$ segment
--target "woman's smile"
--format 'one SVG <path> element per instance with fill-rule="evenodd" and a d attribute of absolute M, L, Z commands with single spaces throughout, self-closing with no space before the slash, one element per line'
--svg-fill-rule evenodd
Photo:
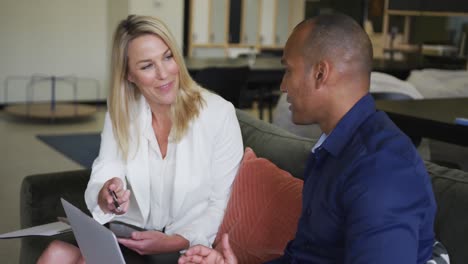
<path fill-rule="evenodd" d="M 157 87 L 156 88 L 163 92 L 167 92 L 171 90 L 173 86 L 174 82 L 175 81 L 171 81 L 167 83 L 159 86 Z"/>

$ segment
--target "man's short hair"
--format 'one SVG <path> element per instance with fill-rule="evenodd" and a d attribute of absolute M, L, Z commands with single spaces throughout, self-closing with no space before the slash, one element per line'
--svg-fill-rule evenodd
<path fill-rule="evenodd" d="M 324 15 L 320 15 L 316 17 L 308 19 L 300 23 L 297 27 L 300 27 L 310 23 L 311 29 L 306 38 L 304 45 L 304 57 L 312 64 L 321 59 L 331 59 L 337 62 L 344 62 L 351 61 L 355 64 L 361 65 L 363 70 L 370 73 L 372 69 L 372 64 L 373 54 L 371 42 L 367 34 L 359 24 L 355 20 L 348 16 L 343 14 L 328 14 Z"/>

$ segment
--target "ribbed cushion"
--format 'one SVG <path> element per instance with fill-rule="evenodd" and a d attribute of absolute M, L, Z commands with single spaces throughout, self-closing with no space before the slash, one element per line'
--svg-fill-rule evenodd
<path fill-rule="evenodd" d="M 247 148 L 236 179 L 234 183 L 232 192 L 224 218 L 215 241 L 215 247 L 224 233 L 229 233 L 230 243 L 240 263 L 246 264 L 255 263 L 262 263 L 281 256 L 288 241 L 294 238 L 301 209 L 301 204 L 303 181 L 293 177 L 287 172 L 280 169 L 269 161 L 263 158 L 257 158 L 255 154 L 251 149 Z"/>

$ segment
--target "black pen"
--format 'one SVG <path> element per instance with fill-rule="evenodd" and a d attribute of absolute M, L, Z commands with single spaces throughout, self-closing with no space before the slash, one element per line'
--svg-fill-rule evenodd
<path fill-rule="evenodd" d="M 113 190 L 109 190 L 109 192 L 113 199 L 114 206 L 116 207 L 116 211 L 119 212 L 121 211 L 120 204 L 119 206 L 118 199 L 116 194 Z"/>

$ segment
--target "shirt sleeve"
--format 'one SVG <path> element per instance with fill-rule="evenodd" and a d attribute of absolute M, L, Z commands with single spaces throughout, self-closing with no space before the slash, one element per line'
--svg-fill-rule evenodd
<path fill-rule="evenodd" d="M 435 209 L 429 177 L 420 162 L 413 163 L 395 154 L 381 152 L 359 162 L 354 168 L 344 187 L 343 203 L 346 217 L 345 222 L 346 227 L 345 236 L 345 263 L 425 263 L 430 257 L 430 251 L 434 240 L 432 228 Z M 428 251 L 421 255 L 421 243 L 427 245 Z M 426 228 L 426 232 L 420 232 Z"/>
<path fill-rule="evenodd" d="M 106 113 L 103 130 L 101 134 L 101 142 L 99 154 L 93 163 L 91 175 L 85 193 L 85 200 L 88 208 L 92 214 L 95 220 L 102 224 L 108 222 L 114 218 L 115 214 L 108 214 L 103 212 L 98 204 L 98 195 L 103 186 L 106 181 L 114 177 L 120 177 L 124 184 L 124 188 L 126 188 L 125 173 L 124 174 L 125 169 L 124 164 L 121 158 L 119 149 L 113 133 L 112 124 L 109 113 Z"/>
<path fill-rule="evenodd" d="M 230 195 L 232 184 L 237 174 L 238 170 L 243 154 L 243 143 L 239 123 L 236 116 L 234 107 L 230 104 L 223 116 L 222 124 L 215 134 L 212 147 L 214 152 L 211 164 L 211 169 L 212 181 L 207 184 L 210 194 L 209 196 L 207 209 L 203 212 L 199 218 L 175 232 L 188 240 L 191 246 L 198 244 L 211 247 L 223 218 Z"/>

